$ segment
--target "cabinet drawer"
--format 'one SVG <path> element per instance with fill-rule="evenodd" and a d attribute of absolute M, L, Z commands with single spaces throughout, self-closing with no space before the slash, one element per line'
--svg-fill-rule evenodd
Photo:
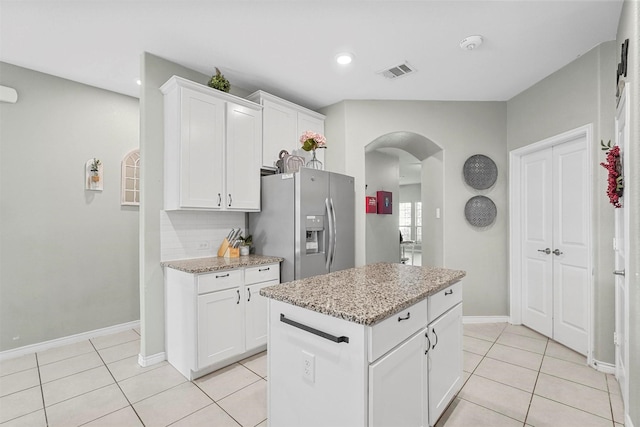
<path fill-rule="evenodd" d="M 236 287 L 242 285 L 242 270 L 229 270 L 225 271 L 220 271 L 198 275 L 198 294 L 200 294 Z"/>
<path fill-rule="evenodd" d="M 436 319 L 441 315 L 458 303 L 462 301 L 462 282 L 458 282 L 444 289 L 428 298 L 428 303 L 429 323 Z"/>
<path fill-rule="evenodd" d="M 427 301 L 426 299 L 413 305 L 369 328 L 369 342 L 368 361 L 372 362 L 408 338 L 417 331 L 426 326 L 428 322 L 427 309 Z"/>
<path fill-rule="evenodd" d="M 279 264 L 269 264 L 267 265 L 262 265 L 254 267 L 246 268 L 245 273 L 245 284 L 248 285 L 273 280 L 280 280 L 279 268 Z"/>

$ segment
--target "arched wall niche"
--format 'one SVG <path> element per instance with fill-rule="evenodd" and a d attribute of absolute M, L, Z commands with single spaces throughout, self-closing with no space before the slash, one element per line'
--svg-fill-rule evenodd
<path fill-rule="evenodd" d="M 413 132 L 403 131 L 396 131 L 379 136 L 365 146 L 365 171 L 366 195 L 375 196 L 377 191 L 391 191 L 393 195 L 393 215 L 367 215 L 365 239 L 366 245 L 366 264 L 383 261 L 396 262 L 400 261 L 399 230 L 399 194 L 400 182 L 398 149 L 408 153 L 420 162 L 421 170 L 422 230 L 422 265 L 442 266 L 444 257 L 444 243 L 443 220 L 439 214 L 443 205 L 444 187 L 443 169 L 444 152 L 441 146 L 427 137 Z"/>

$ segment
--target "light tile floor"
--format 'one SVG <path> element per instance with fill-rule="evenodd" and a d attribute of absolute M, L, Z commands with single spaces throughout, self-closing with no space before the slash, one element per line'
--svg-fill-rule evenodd
<path fill-rule="evenodd" d="M 266 353 L 259 354 L 194 381 L 189 382 L 166 362 L 144 368 L 137 364 L 140 336 L 132 330 L 0 362 L 0 426 L 100 426 L 107 427 L 146 426 L 259 426 L 266 427 Z M 465 426 L 621 426 L 623 421 L 619 387 L 613 376 L 600 373 L 586 366 L 585 358 L 526 328 L 502 323 L 464 325 L 464 357 L 465 385 L 438 423 L 438 427 Z"/>

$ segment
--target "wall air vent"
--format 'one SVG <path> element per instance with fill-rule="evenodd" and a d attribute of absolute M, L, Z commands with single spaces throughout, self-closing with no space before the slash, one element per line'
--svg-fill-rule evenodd
<path fill-rule="evenodd" d="M 417 72 L 413 67 L 406 62 L 383 70 L 377 73 L 388 79 L 393 79 L 410 74 Z"/>

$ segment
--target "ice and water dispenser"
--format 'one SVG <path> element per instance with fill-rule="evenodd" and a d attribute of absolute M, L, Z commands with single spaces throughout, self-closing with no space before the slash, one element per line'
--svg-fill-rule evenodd
<path fill-rule="evenodd" d="M 307 254 L 324 253 L 324 221 L 324 216 L 320 215 L 308 215 L 305 220 L 306 240 L 305 253 Z"/>

